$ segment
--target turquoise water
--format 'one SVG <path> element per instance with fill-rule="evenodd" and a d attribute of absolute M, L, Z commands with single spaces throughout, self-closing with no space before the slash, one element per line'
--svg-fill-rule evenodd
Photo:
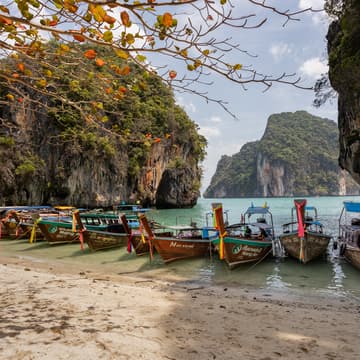
<path fill-rule="evenodd" d="M 330 244 L 327 256 L 320 259 L 304 265 L 290 258 L 281 259 L 269 258 L 257 265 L 246 265 L 230 271 L 225 264 L 215 257 L 203 259 L 195 259 L 176 262 L 164 265 L 157 254 L 151 263 L 147 256 L 137 257 L 134 253 L 128 254 L 125 247 L 116 249 L 92 253 L 87 249 L 81 251 L 78 245 L 49 246 L 46 242 L 39 242 L 31 244 L 24 240 L 10 241 L 1 240 L 0 245 L 0 254 L 11 255 L 48 262 L 55 261 L 75 266 L 87 271 L 101 270 L 111 274 L 133 274 L 145 277 L 158 277 L 164 280 L 168 279 L 190 283 L 196 286 L 213 284 L 230 285 L 258 289 L 264 291 L 286 295 L 292 293 L 326 296 L 343 296 L 360 300 L 360 271 L 332 252 L 332 243 Z M 290 221 L 293 204 L 293 198 L 254 198 L 250 199 L 199 199 L 198 204 L 191 209 L 150 210 L 146 216 L 163 224 L 170 225 L 180 224 L 187 225 L 194 221 L 200 226 L 205 225 L 207 219 L 211 223 L 211 217 L 205 215 L 210 212 L 212 202 L 222 202 L 224 210 L 228 210 L 229 223 L 239 222 L 240 216 L 252 203 L 256 206 L 262 206 L 266 202 L 273 215 L 276 234 L 280 233 L 282 224 Z M 319 197 L 307 198 L 308 204 L 317 207 L 319 219 L 325 226 L 326 232 L 331 234 L 336 240 L 338 233 L 338 222 L 344 200 L 360 201 L 360 196 L 350 197 Z"/>

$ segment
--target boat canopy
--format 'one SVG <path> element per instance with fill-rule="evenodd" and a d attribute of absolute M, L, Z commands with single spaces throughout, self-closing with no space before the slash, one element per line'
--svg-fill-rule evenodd
<path fill-rule="evenodd" d="M 348 212 L 356 212 L 360 213 L 360 202 L 345 201 L 343 202 L 345 210 Z"/>
<path fill-rule="evenodd" d="M 268 214 L 269 212 L 269 207 L 262 207 L 250 206 L 245 213 L 246 214 L 252 215 L 253 214 Z"/>

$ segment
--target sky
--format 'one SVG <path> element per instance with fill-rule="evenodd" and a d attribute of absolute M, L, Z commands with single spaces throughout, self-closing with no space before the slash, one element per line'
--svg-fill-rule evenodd
<path fill-rule="evenodd" d="M 274 84 L 268 91 L 264 92 L 264 87 L 256 85 L 250 85 L 245 91 L 241 86 L 222 79 L 217 79 L 209 89 L 209 94 L 228 102 L 228 106 L 238 119 L 234 119 L 218 105 L 214 103 L 207 103 L 203 98 L 185 94 L 176 94 L 178 104 L 182 106 L 192 120 L 199 125 L 199 132 L 207 138 L 208 143 L 206 160 L 201 164 L 204 172 L 202 181 L 201 194 L 206 190 L 216 169 L 217 164 L 222 155 L 232 155 L 238 152 L 245 143 L 261 139 L 270 115 L 277 113 L 305 110 L 314 115 L 337 121 L 337 102 L 327 103 L 318 109 L 313 106 L 314 94 L 313 90 L 302 90 L 289 85 Z M 312 87 L 320 75 L 327 72 L 326 35 L 330 21 L 324 13 L 308 13 L 300 16 L 301 21 L 290 22 L 284 27 L 284 19 L 267 14 L 270 20 L 260 29 L 245 30 L 233 30 L 231 36 L 243 43 L 245 48 L 258 56 L 254 59 L 246 59 L 248 63 L 267 74 L 280 75 L 285 71 L 289 73 L 295 73 L 301 77 L 301 85 Z M 323 0 L 294 0 L 285 2 L 287 7 L 293 9 L 300 9 L 311 6 L 318 9 L 323 7 Z M 284 1 L 272 1 L 282 7 Z"/>

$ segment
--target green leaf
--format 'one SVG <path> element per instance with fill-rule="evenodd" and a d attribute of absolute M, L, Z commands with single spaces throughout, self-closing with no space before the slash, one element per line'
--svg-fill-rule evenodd
<path fill-rule="evenodd" d="M 113 34 L 112 31 L 108 30 L 104 32 L 103 36 L 103 40 L 107 42 L 112 42 L 113 38 Z"/>

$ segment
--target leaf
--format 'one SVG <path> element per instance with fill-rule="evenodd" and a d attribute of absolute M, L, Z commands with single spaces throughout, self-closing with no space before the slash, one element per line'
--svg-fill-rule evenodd
<path fill-rule="evenodd" d="M 14 97 L 12 94 L 7 94 L 6 96 L 9 101 L 14 101 L 15 98 Z"/>
<path fill-rule="evenodd" d="M 2 23 L 6 25 L 10 25 L 12 24 L 12 20 L 0 15 L 0 23 Z"/>
<path fill-rule="evenodd" d="M 124 75 L 128 75 L 131 71 L 130 67 L 126 65 L 126 67 L 125 65 L 121 72 L 123 76 Z"/>
<path fill-rule="evenodd" d="M 21 72 L 24 72 L 25 70 L 25 65 L 23 63 L 19 63 L 18 62 L 17 67 Z"/>
<path fill-rule="evenodd" d="M 162 24 L 166 27 L 171 27 L 173 22 L 173 18 L 171 14 L 167 12 L 163 14 L 162 19 Z"/>
<path fill-rule="evenodd" d="M 103 59 L 99 58 L 97 58 L 95 62 L 97 66 L 101 67 L 105 65 L 105 61 Z"/>
<path fill-rule="evenodd" d="M 0 10 L 5 13 L 9 14 L 9 12 L 8 8 L 2 5 L 0 5 Z"/>
<path fill-rule="evenodd" d="M 221 5 L 225 5 L 227 2 L 227 0 L 220 0 L 220 3 Z"/>
<path fill-rule="evenodd" d="M 96 51 L 92 49 L 88 49 L 90 50 L 87 50 L 84 54 L 85 57 L 89 59 L 95 59 L 96 57 Z"/>
<path fill-rule="evenodd" d="M 115 50 L 116 55 L 120 58 L 124 59 L 128 59 L 129 56 L 128 53 L 122 50 Z"/>
<path fill-rule="evenodd" d="M 242 65 L 240 64 L 236 64 L 233 66 L 233 70 L 237 71 L 235 70 L 241 70 L 242 69 Z"/>
<path fill-rule="evenodd" d="M 41 88 L 45 88 L 47 84 L 47 83 L 46 79 L 41 79 L 37 82 L 37 86 Z"/>
<path fill-rule="evenodd" d="M 187 58 L 185 57 L 188 57 L 188 53 L 187 49 L 184 49 L 180 51 L 180 53 L 183 57 Z"/>
<path fill-rule="evenodd" d="M 103 22 L 106 15 L 106 11 L 104 10 L 102 6 L 98 5 L 91 5 L 89 6 L 89 10 L 93 15 L 95 20 L 99 22 Z"/>
<path fill-rule="evenodd" d="M 103 36 L 103 40 L 107 42 L 112 42 L 113 38 L 113 32 L 109 30 L 108 30 L 104 32 Z"/>
<path fill-rule="evenodd" d="M 177 72 L 173 70 L 171 70 L 170 72 L 169 70 L 169 75 L 170 79 L 172 79 L 176 78 L 177 74 Z"/>
<path fill-rule="evenodd" d="M 142 55 L 141 56 L 140 54 L 136 56 L 136 58 L 139 62 L 143 62 L 142 63 L 146 61 L 146 56 Z"/>
<path fill-rule="evenodd" d="M 129 33 L 126 35 L 126 42 L 130 45 L 131 45 L 135 42 L 135 38 L 134 38 L 133 34 Z"/>
<path fill-rule="evenodd" d="M 72 13 L 76 13 L 78 9 L 78 6 L 74 4 L 74 1 L 72 0 L 64 0 L 63 3 L 63 7 L 68 10 L 68 11 Z"/>
<path fill-rule="evenodd" d="M 48 77 L 52 77 L 52 75 L 53 75 L 51 70 L 47 69 L 45 70 L 44 71 L 44 75 Z"/>
<path fill-rule="evenodd" d="M 60 50 L 65 52 L 69 52 L 70 51 L 70 47 L 68 45 L 62 44 L 60 46 Z"/>
<path fill-rule="evenodd" d="M 73 38 L 78 41 L 80 42 L 84 42 L 85 41 L 85 37 L 83 35 L 79 34 L 72 34 Z"/>
<path fill-rule="evenodd" d="M 106 14 L 104 17 L 104 21 L 109 24 L 110 24 L 110 25 L 115 23 L 116 19 L 113 17 Z"/>
<path fill-rule="evenodd" d="M 122 11 L 120 14 L 121 20 L 123 25 L 127 27 L 128 25 L 129 27 L 130 19 L 128 13 L 126 11 Z"/>

